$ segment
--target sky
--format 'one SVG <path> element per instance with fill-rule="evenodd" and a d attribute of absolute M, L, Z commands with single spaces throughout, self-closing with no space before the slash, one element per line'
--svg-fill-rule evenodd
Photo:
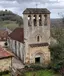
<path fill-rule="evenodd" d="M 51 14 L 51 16 L 50 14 L 51 18 L 58 18 L 62 17 L 64 10 L 64 0 L 0 0 L 0 10 L 5 10 L 6 9 L 11 11 L 21 16 L 22 16 L 23 11 L 27 8 L 46 8 L 50 10 Z"/>

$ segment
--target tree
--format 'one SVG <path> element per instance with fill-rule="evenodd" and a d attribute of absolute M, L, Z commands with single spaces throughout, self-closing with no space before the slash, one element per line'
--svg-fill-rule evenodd
<path fill-rule="evenodd" d="M 50 44 L 51 59 L 52 61 L 52 67 L 56 69 L 57 70 L 58 69 L 62 69 L 60 68 L 64 67 L 64 29 L 62 28 L 56 28 L 52 31 L 55 31 L 50 34 L 57 40 L 57 44 L 56 45 L 52 45 L 52 47 Z"/>

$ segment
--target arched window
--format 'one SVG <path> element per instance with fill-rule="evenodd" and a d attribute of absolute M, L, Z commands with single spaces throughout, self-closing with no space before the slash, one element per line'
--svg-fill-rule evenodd
<path fill-rule="evenodd" d="M 31 17 L 32 16 L 28 15 L 28 26 L 31 26 Z"/>
<path fill-rule="evenodd" d="M 42 26 L 42 18 L 40 14 L 39 17 L 39 26 Z"/>
<path fill-rule="evenodd" d="M 47 23 L 47 15 L 45 13 L 44 18 L 44 24 L 46 27 Z"/>
<path fill-rule="evenodd" d="M 37 37 L 37 42 L 41 41 L 40 40 L 40 37 L 38 35 Z"/>
<path fill-rule="evenodd" d="M 36 20 L 36 16 L 35 14 L 33 18 L 34 26 L 37 26 Z"/>

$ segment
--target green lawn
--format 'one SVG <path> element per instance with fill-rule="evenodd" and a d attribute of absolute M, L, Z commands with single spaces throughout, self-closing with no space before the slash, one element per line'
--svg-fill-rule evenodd
<path fill-rule="evenodd" d="M 7 74 L 8 75 L 1 75 L 4 76 L 11 76 Z"/>
<path fill-rule="evenodd" d="M 0 28 L 6 28 L 6 27 L 12 30 L 17 27 L 20 26 L 15 22 L 17 21 L 11 21 L 5 20 L 7 21 L 0 21 Z"/>
<path fill-rule="evenodd" d="M 6 75 L 1 75 L 4 76 L 10 76 L 10 74 L 4 74 Z"/>
<path fill-rule="evenodd" d="M 55 73 L 51 70 L 42 70 L 38 71 L 32 72 L 28 72 L 27 71 L 26 76 L 61 76 L 58 74 L 53 74 Z"/>

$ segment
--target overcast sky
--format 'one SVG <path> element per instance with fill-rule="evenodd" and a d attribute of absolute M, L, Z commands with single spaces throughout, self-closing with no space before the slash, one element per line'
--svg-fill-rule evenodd
<path fill-rule="evenodd" d="M 51 12 L 51 18 L 57 18 L 62 16 L 58 15 L 58 13 L 63 13 L 64 11 L 64 0 L 0 0 L 0 10 L 5 10 L 6 9 L 10 10 L 15 13 L 21 16 L 23 11 L 24 11 L 25 8 L 35 8 L 33 7 L 37 8 L 35 7 L 40 8 L 48 8 Z M 37 7 L 36 5 L 37 3 Z"/>

